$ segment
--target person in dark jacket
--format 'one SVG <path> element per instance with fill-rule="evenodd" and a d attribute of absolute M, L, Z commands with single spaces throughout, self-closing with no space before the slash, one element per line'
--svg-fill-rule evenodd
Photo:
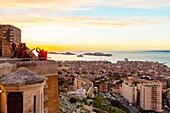
<path fill-rule="evenodd" d="M 12 44 L 11 43 L 10 48 L 12 52 L 11 58 L 17 57 L 16 56 L 17 52 L 17 48 L 15 43 L 13 41 Z"/>

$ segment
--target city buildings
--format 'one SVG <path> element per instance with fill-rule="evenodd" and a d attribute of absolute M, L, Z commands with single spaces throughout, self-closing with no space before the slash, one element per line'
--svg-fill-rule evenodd
<path fill-rule="evenodd" d="M 93 97 L 94 95 L 94 91 L 93 93 L 94 89 L 93 91 L 94 87 L 93 89 L 93 82 L 89 81 L 91 80 L 79 78 L 75 78 L 73 85 L 72 84 L 69 88 L 69 92 L 67 93 L 72 94 L 76 94 L 77 96 L 86 97 Z"/>
<path fill-rule="evenodd" d="M 101 83 L 99 86 L 99 92 L 108 92 L 108 84 L 104 83 Z"/>
<path fill-rule="evenodd" d="M 140 105 L 142 101 L 140 101 L 141 97 L 143 101 L 144 97 L 140 96 L 141 90 L 141 88 L 144 83 L 147 84 L 149 83 L 160 84 L 165 91 L 169 86 L 169 84 L 170 68 L 163 63 L 156 62 L 150 61 L 130 61 L 126 60 L 124 61 L 119 61 L 116 63 L 112 63 L 104 61 L 58 61 L 59 67 L 59 79 L 69 82 L 71 81 L 74 82 L 73 78 L 78 77 L 80 77 L 84 79 L 88 79 L 94 83 L 95 89 L 95 93 L 97 88 L 99 92 L 107 92 L 111 91 L 115 92 L 119 92 L 118 89 L 122 90 L 120 91 L 123 97 L 124 94 L 125 99 L 129 102 L 140 107 L 144 110 L 151 110 L 153 111 L 153 108 L 148 108 L 150 109 L 145 108 Z M 158 107 L 164 110 L 165 108 L 160 105 L 162 104 L 158 104 L 153 106 L 158 106 L 154 110 L 158 112 L 162 111 L 159 109 L 158 111 Z M 162 94 L 151 93 L 157 99 L 161 99 Z M 67 86 L 61 85 L 63 87 L 67 88 Z M 150 100 L 145 100 L 150 103 L 151 98 Z M 103 83 L 109 84 L 109 86 L 108 86 Z M 159 90 L 160 87 L 156 86 Z M 123 83 L 122 85 L 122 81 L 123 79 Z M 155 86 L 151 86 L 151 87 L 155 87 Z M 121 86 L 123 87 L 118 87 Z"/>
<path fill-rule="evenodd" d="M 162 112 L 162 83 L 158 82 L 152 82 L 150 83 L 142 83 L 140 86 L 140 107 L 144 109 L 145 110 L 153 110 L 157 112 Z"/>
<path fill-rule="evenodd" d="M 121 95 L 130 103 L 137 104 L 138 100 L 139 102 L 139 106 L 144 110 L 152 110 L 158 112 L 162 112 L 162 83 L 158 81 L 153 81 L 145 80 L 137 78 L 130 77 L 123 80 L 125 81 L 122 84 L 122 88 Z"/>
<path fill-rule="evenodd" d="M 124 96 L 124 98 L 128 100 L 129 103 L 132 103 L 136 104 L 137 100 L 137 87 L 134 83 L 133 81 L 129 81 L 125 79 L 123 83 L 122 84 L 122 96 Z"/>
<path fill-rule="evenodd" d="M 18 28 L 14 26 L 10 25 L 1 25 L 0 23 L 0 56 L 5 57 L 11 57 L 11 53 L 12 55 L 10 48 L 10 42 L 14 42 L 17 46 L 20 42 L 21 44 L 21 30 Z"/>

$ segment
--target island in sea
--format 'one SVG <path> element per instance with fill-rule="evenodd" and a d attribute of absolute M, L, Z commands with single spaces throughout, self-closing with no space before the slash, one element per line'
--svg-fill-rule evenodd
<path fill-rule="evenodd" d="M 84 53 L 84 55 L 97 56 L 104 56 L 111 57 L 113 55 L 111 54 L 105 54 L 100 52 L 97 52 L 93 53 Z"/>
<path fill-rule="evenodd" d="M 63 53 L 53 52 L 48 52 L 48 54 L 55 54 L 68 55 L 77 55 L 75 53 L 67 52 Z"/>
<path fill-rule="evenodd" d="M 81 54 L 79 55 L 76 56 L 78 57 L 85 57 Z"/>
<path fill-rule="evenodd" d="M 99 52 L 96 52 L 92 53 L 86 53 L 78 55 L 76 56 L 79 57 L 83 57 L 84 55 L 91 56 L 102 56 L 111 57 L 113 55 L 111 54 L 107 54 Z M 62 53 L 54 52 L 48 52 L 48 54 L 55 54 L 68 55 L 77 55 L 75 53 L 69 52 Z"/>

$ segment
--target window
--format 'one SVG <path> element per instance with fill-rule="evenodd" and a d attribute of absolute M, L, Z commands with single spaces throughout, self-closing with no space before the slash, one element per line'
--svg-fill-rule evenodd
<path fill-rule="evenodd" d="M 36 95 L 34 95 L 34 113 L 36 113 Z"/>
<path fill-rule="evenodd" d="M 23 96 L 22 92 L 9 92 L 7 95 L 7 109 L 8 113 L 23 113 Z"/>

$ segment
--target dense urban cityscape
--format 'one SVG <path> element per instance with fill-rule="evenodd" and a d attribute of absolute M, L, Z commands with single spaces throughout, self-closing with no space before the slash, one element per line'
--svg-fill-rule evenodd
<path fill-rule="evenodd" d="M 126 57 L 124 61 L 119 61 L 116 63 L 112 63 L 108 61 L 58 61 L 58 71 L 59 91 L 78 96 L 84 98 L 95 98 L 96 95 L 101 95 L 105 98 L 113 98 L 117 100 L 132 112 L 136 113 L 137 112 L 165 112 L 165 113 L 169 111 L 170 95 L 169 87 L 170 85 L 170 68 L 163 63 L 156 62 L 140 61 L 129 61 Z M 101 108 L 93 103 L 91 104 L 97 107 Z"/>

